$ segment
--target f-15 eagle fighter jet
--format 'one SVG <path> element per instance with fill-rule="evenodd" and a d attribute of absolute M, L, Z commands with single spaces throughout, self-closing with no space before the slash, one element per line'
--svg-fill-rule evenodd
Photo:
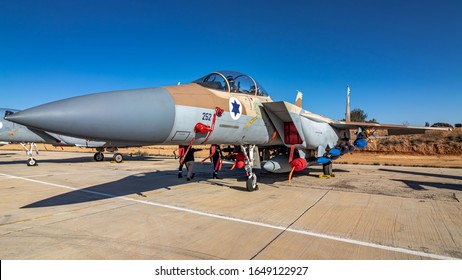
<path fill-rule="evenodd" d="M 433 128 L 383 124 L 336 121 L 301 108 L 301 98 L 294 104 L 283 101 L 273 101 L 261 85 L 249 76 L 235 71 L 217 71 L 209 74 L 188 84 L 150 88 L 105 92 L 86 95 L 60 100 L 35 107 L 9 115 L 5 119 L 33 128 L 95 141 L 105 141 L 117 146 L 174 145 L 213 144 L 235 145 L 240 148 L 240 166 L 245 167 L 246 173 L 246 187 L 249 192 L 257 189 L 257 178 L 252 168 L 259 167 L 258 149 L 278 148 L 282 152 L 269 159 L 263 167 L 272 172 L 291 172 L 303 170 L 309 164 L 319 164 L 323 166 L 323 173 L 327 176 L 332 175 L 332 161 L 356 148 L 365 148 L 371 129 L 386 129 L 406 133 L 420 133 Z M 351 140 L 350 129 L 358 130 Z"/>

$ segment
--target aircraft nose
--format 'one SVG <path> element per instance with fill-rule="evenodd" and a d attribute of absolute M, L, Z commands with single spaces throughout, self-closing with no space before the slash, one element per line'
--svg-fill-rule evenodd
<path fill-rule="evenodd" d="M 104 92 L 65 99 L 31 108 L 6 117 L 5 119 L 34 128 L 51 132 L 93 140 L 98 140 L 136 144 L 150 144 L 163 143 L 171 132 L 175 118 L 175 106 L 172 96 L 163 88 L 144 89 Z"/>

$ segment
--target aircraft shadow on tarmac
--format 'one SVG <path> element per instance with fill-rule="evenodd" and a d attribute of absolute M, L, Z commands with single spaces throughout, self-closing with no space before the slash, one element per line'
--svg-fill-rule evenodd
<path fill-rule="evenodd" d="M 0 153 L 0 158 L 8 158 L 12 157 L 13 154 L 14 156 L 14 153 Z"/>
<path fill-rule="evenodd" d="M 166 189 L 170 190 L 173 187 L 187 184 L 185 171 L 182 179 L 177 177 L 178 170 L 169 170 L 167 171 L 158 171 L 136 174 L 123 178 L 119 180 L 92 186 L 62 194 L 29 204 L 20 208 L 35 208 L 59 206 L 89 202 L 136 194 L 145 197 L 144 193 L 155 190 L 162 189 Z M 245 178 L 243 170 L 230 170 L 231 164 L 227 163 L 223 165 L 223 169 L 219 172 L 219 176 L 223 178 L 236 178 L 232 182 L 216 179 L 211 179 L 213 170 L 210 162 L 202 165 L 196 163 L 195 170 L 195 177 L 192 182 L 197 181 L 204 182 L 221 187 L 227 187 L 234 190 L 241 191 L 246 191 L 245 182 Z M 279 182 L 288 182 L 288 174 L 270 174 L 263 172 L 257 174 L 260 183 L 270 185 Z M 304 176 L 310 176 L 317 177 L 317 175 L 309 175 L 310 169 L 304 171 L 295 173 L 293 177 Z M 335 169 L 336 172 L 347 172 L 349 171 Z"/>
<path fill-rule="evenodd" d="M 76 190 L 49 198 L 21 207 L 22 208 L 33 208 L 59 206 L 102 200 L 134 194 L 144 196 L 143 193 L 159 189 L 169 189 L 175 186 L 185 184 L 185 180 L 178 180 L 176 171 L 153 171 L 155 172 L 140 173 L 129 176 L 116 181 L 96 185 L 89 187 Z"/>
<path fill-rule="evenodd" d="M 80 157 L 63 158 L 55 159 L 40 159 L 40 157 L 36 157 L 37 161 L 37 165 L 40 165 L 40 163 L 83 163 L 94 162 L 92 156 L 82 156 Z M 163 159 L 162 158 L 155 157 L 157 158 L 150 157 L 140 156 L 134 156 L 132 157 L 128 156 L 124 156 L 124 161 L 160 161 Z M 20 160 L 8 161 L 0 162 L 0 165 L 11 165 L 22 164 L 26 165 L 27 158 L 25 156 L 24 160 Z M 108 162 L 112 160 L 112 157 L 107 157 L 109 158 L 103 160 Z M 11 156 L 7 156 L 5 157 L 9 157 Z"/>
<path fill-rule="evenodd" d="M 416 181 L 410 180 L 390 179 L 393 181 L 401 182 L 405 184 L 409 187 L 415 190 L 422 191 L 428 190 L 428 186 L 429 187 L 441 189 L 447 189 L 451 190 L 462 191 L 462 184 L 441 183 L 439 182 L 430 182 Z"/>
<path fill-rule="evenodd" d="M 422 191 L 428 190 L 428 186 L 429 187 L 440 189 L 445 189 L 458 191 L 462 191 L 462 184 L 447 183 L 437 182 L 430 182 L 413 180 L 405 179 L 390 179 L 393 181 L 401 182 L 405 184 L 410 188 L 415 190 Z M 462 180 L 462 176 L 439 174 L 422 172 L 408 171 L 404 170 L 382 169 L 378 170 L 383 171 L 403 174 L 410 175 L 433 177 L 447 179 Z"/>
<path fill-rule="evenodd" d="M 441 178 L 449 179 L 462 180 L 462 176 L 449 175 L 443 174 L 439 174 L 422 172 L 408 171 L 404 170 L 384 169 L 377 169 L 380 171 L 390 172 L 397 173 L 413 175 L 424 176 L 434 177 Z"/>

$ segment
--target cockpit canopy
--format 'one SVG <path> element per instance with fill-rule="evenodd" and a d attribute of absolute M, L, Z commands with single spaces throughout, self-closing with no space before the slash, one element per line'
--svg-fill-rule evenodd
<path fill-rule="evenodd" d="M 4 115 L 0 118 L 6 117 L 13 114 L 17 112 L 19 112 L 19 110 L 9 109 L 4 108 L 0 108 L 0 115 Z"/>
<path fill-rule="evenodd" d="M 267 92 L 251 77 L 247 75 L 238 72 L 232 71 L 221 71 L 217 72 L 214 72 L 192 82 L 202 85 L 207 88 L 228 92 L 262 96 L 268 96 Z"/>

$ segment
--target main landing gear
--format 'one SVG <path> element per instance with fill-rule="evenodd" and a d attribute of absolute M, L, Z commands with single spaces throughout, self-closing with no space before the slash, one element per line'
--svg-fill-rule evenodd
<path fill-rule="evenodd" d="M 103 153 L 105 149 L 103 148 L 97 148 L 98 153 L 97 151 L 94 155 L 94 160 L 99 162 L 104 160 L 104 155 Z M 113 161 L 115 161 L 117 163 L 121 163 L 123 160 L 123 155 L 120 153 L 116 153 L 117 149 L 115 148 L 111 148 L 111 150 L 109 149 L 106 150 L 115 152 L 113 156 Z"/>
<path fill-rule="evenodd" d="M 115 153 L 113 156 L 113 160 L 117 163 L 121 163 L 123 160 L 123 155 L 119 153 Z"/>
<path fill-rule="evenodd" d="M 246 187 L 247 191 L 251 192 L 255 190 L 258 190 L 257 177 L 255 173 L 254 174 L 252 170 L 254 162 L 254 150 L 256 146 L 254 145 L 241 145 L 241 149 L 244 154 L 246 158 L 245 164 L 246 178 L 247 176 L 246 183 Z"/>
<path fill-rule="evenodd" d="M 102 152 L 98 152 L 94 154 L 94 160 L 97 161 L 103 161 L 104 159 L 104 154 Z"/>

